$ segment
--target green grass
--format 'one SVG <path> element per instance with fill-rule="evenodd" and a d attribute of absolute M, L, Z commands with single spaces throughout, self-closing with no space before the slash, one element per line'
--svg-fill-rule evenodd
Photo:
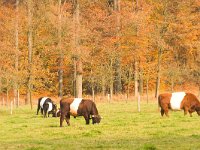
<path fill-rule="evenodd" d="M 78 149 L 123 149 L 146 150 L 161 150 L 165 149 L 170 150 L 195 150 L 200 149 L 200 118 L 195 112 L 192 117 L 184 116 L 182 111 L 169 113 L 170 117 L 161 117 L 156 103 L 152 102 L 148 104 L 142 101 L 141 108 L 141 113 L 137 112 L 137 106 L 135 102 L 114 102 L 112 103 L 97 103 L 98 109 L 103 118 L 99 125 L 85 125 L 85 121 L 83 117 L 79 117 L 75 119 L 71 116 L 71 126 L 66 125 L 60 129 L 59 124 L 59 118 L 44 118 L 40 115 L 36 116 L 36 105 L 32 111 L 28 106 L 26 106 L 14 109 L 13 115 L 9 115 L 9 109 L 1 106 L 0 109 L 0 150 L 10 150 L 11 149 L 16 150 L 20 149 L 31 150 L 55 150 Z"/>

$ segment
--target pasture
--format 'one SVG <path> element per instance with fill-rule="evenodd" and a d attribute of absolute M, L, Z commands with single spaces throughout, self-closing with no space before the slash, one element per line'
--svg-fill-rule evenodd
<path fill-rule="evenodd" d="M 64 121 L 64 127 L 60 128 L 59 125 L 59 118 L 42 118 L 42 115 L 36 115 L 36 105 L 33 110 L 30 110 L 30 106 L 23 106 L 14 109 L 13 114 L 11 116 L 8 108 L 0 106 L 0 149 L 4 150 L 8 150 L 12 149 L 17 150 L 47 150 L 86 149 L 123 149 L 146 150 L 161 150 L 165 149 L 170 150 L 195 150 L 200 148 L 200 118 L 196 113 L 193 113 L 193 117 L 185 116 L 183 115 L 183 111 L 175 112 L 169 112 L 170 117 L 161 117 L 156 101 L 152 101 L 148 104 L 145 102 L 141 102 L 141 113 L 137 112 L 137 103 L 132 101 L 126 102 L 98 103 L 96 104 L 100 114 L 103 118 L 99 125 L 85 125 L 85 121 L 83 117 L 79 117 L 75 119 L 71 116 L 71 126 L 67 126 Z"/>

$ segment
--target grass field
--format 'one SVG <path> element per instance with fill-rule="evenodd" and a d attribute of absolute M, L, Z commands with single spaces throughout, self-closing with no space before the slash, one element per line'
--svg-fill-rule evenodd
<path fill-rule="evenodd" d="M 97 103 L 97 107 L 103 118 L 99 125 L 85 125 L 85 121 L 83 117 L 79 117 L 75 119 L 71 116 L 71 126 L 65 126 L 61 128 L 59 126 L 59 118 L 44 118 L 40 115 L 36 116 L 36 105 L 32 111 L 28 106 L 25 106 L 14 109 L 13 115 L 9 115 L 9 109 L 4 107 L 0 107 L 0 150 L 12 149 L 16 150 L 20 149 L 31 150 L 55 150 L 78 149 L 122 149 L 145 150 L 195 150 L 200 149 L 200 118 L 195 112 L 192 117 L 184 116 L 182 111 L 176 112 L 170 112 L 170 118 L 166 117 L 162 118 L 158 110 L 156 101 L 148 104 L 142 101 L 141 108 L 141 113 L 137 112 L 137 106 L 135 102 L 114 102 L 112 103 Z"/>

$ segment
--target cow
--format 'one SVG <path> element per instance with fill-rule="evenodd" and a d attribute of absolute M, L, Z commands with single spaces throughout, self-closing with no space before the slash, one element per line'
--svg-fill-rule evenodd
<path fill-rule="evenodd" d="M 169 117 L 168 112 L 169 109 L 174 110 L 184 110 L 184 116 L 185 114 L 186 116 L 188 111 L 190 115 L 192 118 L 192 113 L 196 111 L 199 116 L 200 116 L 200 103 L 196 96 L 195 95 L 191 93 L 180 92 L 177 92 L 173 93 L 164 93 L 159 95 L 158 99 L 158 103 L 161 108 L 161 116 L 165 115 L 164 114 L 168 117 Z"/>
<path fill-rule="evenodd" d="M 55 103 L 48 97 L 42 97 L 38 99 L 37 116 L 39 111 L 41 108 L 41 114 L 43 114 L 43 117 L 46 118 L 48 113 L 48 118 L 50 113 L 51 114 L 52 114 L 53 117 L 57 117 L 57 107 Z M 44 110 L 44 114 L 43 112 Z"/>
<path fill-rule="evenodd" d="M 60 128 L 61 126 L 62 128 L 64 119 L 66 120 L 68 126 L 70 126 L 70 115 L 75 117 L 79 116 L 83 116 L 85 118 L 86 124 L 87 126 L 89 123 L 90 119 L 92 119 L 92 124 L 100 123 L 101 119 L 101 117 L 98 113 L 98 111 L 95 103 L 92 101 L 88 99 L 76 98 L 64 98 L 60 100 L 60 109 L 61 113 L 60 120 Z"/>

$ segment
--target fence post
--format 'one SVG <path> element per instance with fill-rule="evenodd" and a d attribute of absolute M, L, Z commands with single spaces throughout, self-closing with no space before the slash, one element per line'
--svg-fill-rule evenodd
<path fill-rule="evenodd" d="M 140 93 L 138 93 L 138 112 L 142 111 L 140 109 Z"/>
<path fill-rule="evenodd" d="M 2 104 L 4 107 L 4 96 L 2 100 Z"/>
<path fill-rule="evenodd" d="M 18 99 L 17 97 L 17 107 L 19 107 L 19 91 L 18 89 L 17 95 Z"/>
<path fill-rule="evenodd" d="M 17 106 L 16 105 L 16 101 L 14 97 L 13 103 L 13 107 Z"/>
<path fill-rule="evenodd" d="M 13 106 L 13 101 L 11 101 L 10 108 L 10 112 L 12 116 Z"/>

